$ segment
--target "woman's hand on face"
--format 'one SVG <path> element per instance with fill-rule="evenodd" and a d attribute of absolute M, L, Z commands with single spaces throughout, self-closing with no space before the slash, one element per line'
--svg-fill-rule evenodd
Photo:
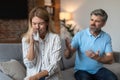
<path fill-rule="evenodd" d="M 32 31 L 35 35 L 38 31 L 38 29 L 34 28 L 32 28 Z"/>
<path fill-rule="evenodd" d="M 32 28 L 30 32 L 30 40 L 31 44 L 33 41 L 34 43 L 33 34 L 36 34 L 38 30 L 33 28 Z"/>

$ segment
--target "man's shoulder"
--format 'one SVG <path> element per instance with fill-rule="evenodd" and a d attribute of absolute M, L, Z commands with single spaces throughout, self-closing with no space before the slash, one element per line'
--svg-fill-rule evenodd
<path fill-rule="evenodd" d="M 111 38 L 110 34 L 104 31 L 102 31 L 102 34 L 106 37 L 107 37 Z"/>
<path fill-rule="evenodd" d="M 80 30 L 80 31 L 75 34 L 77 35 L 85 35 L 83 34 L 87 33 L 88 30 L 87 29 L 84 29 Z"/>

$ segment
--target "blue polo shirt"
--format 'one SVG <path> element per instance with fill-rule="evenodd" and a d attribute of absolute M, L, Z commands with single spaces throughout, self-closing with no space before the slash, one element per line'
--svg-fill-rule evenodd
<path fill-rule="evenodd" d="M 112 52 L 111 38 L 108 34 L 103 31 L 101 31 L 99 35 L 96 37 L 95 37 L 90 33 L 89 28 L 86 29 L 81 31 L 76 34 L 73 38 L 71 44 L 72 47 L 77 49 L 76 53 L 75 68 L 74 66 L 75 71 L 82 70 L 84 70 L 92 74 L 95 74 L 101 67 L 102 69 L 102 63 L 100 63 L 97 61 L 86 56 L 85 52 L 88 50 L 93 50 L 91 51 L 97 52 L 99 49 L 100 54 L 99 52 L 99 56 L 103 56 L 105 54 L 109 52 Z"/>

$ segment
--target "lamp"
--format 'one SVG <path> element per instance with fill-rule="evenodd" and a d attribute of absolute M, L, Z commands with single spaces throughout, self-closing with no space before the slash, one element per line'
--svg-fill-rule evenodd
<path fill-rule="evenodd" d="M 62 22 L 61 24 L 67 29 L 68 32 L 71 34 L 71 36 L 74 36 L 74 28 L 72 28 L 73 26 L 72 24 L 66 24 L 66 21 L 71 20 L 72 19 L 72 14 L 68 12 L 60 12 L 59 18 L 60 18 L 60 21 Z M 74 27 L 75 27 L 75 26 Z"/>
<path fill-rule="evenodd" d="M 66 20 L 70 20 L 72 17 L 71 13 L 67 12 L 60 12 L 60 20 L 65 24 L 66 24 Z"/>
<path fill-rule="evenodd" d="M 52 1 L 50 0 L 44 0 L 46 6 L 51 6 L 52 5 Z"/>

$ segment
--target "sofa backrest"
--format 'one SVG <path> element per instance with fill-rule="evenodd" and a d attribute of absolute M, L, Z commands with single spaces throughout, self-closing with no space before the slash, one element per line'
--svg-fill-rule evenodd
<path fill-rule="evenodd" d="M 21 62 L 22 62 L 23 58 L 22 60 L 22 47 L 21 43 L 14 43 L 16 44 L 10 43 L 3 43 L 1 44 L 0 45 L 0 61 L 9 61 L 11 59 L 15 59 Z"/>
<path fill-rule="evenodd" d="M 15 59 L 21 62 L 23 62 L 22 55 L 22 44 L 20 43 L 14 43 L 16 44 L 10 43 L 3 43 L 1 44 L 0 45 L 0 62 L 3 61 L 9 61 L 11 59 Z M 67 59 L 64 57 L 65 44 L 63 43 L 65 43 L 63 40 L 62 45 L 62 52 L 61 56 L 62 54 L 61 65 L 62 70 L 63 69 L 67 69 L 73 67 L 75 62 L 75 54 L 71 57 L 73 58 Z M 120 64 L 120 52 L 114 52 L 114 54 L 115 62 L 119 62 Z"/>
<path fill-rule="evenodd" d="M 114 52 L 114 58 L 115 62 L 119 62 L 120 64 L 120 52 Z"/>
<path fill-rule="evenodd" d="M 64 56 L 64 52 L 66 48 L 65 44 L 65 40 L 62 39 L 62 44 L 61 42 L 62 46 L 62 55 L 61 53 L 62 57 L 62 61 L 61 59 L 62 64 L 62 68 L 63 70 L 66 69 L 73 67 L 75 62 L 75 53 L 70 59 L 66 59 Z"/>

